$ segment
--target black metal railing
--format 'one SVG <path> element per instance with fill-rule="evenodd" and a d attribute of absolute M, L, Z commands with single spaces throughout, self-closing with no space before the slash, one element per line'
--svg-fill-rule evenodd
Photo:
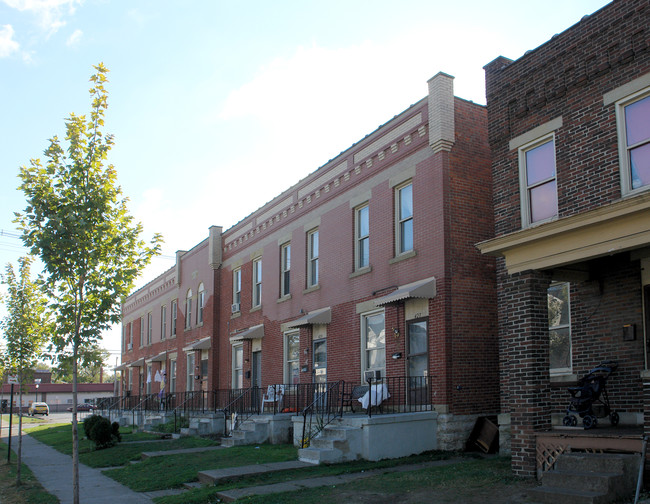
<path fill-rule="evenodd" d="M 346 382 L 342 393 L 347 399 L 346 409 L 353 410 L 365 410 L 369 416 L 373 414 L 400 413 L 408 413 L 431 410 L 432 406 L 430 381 L 429 377 L 420 376 L 416 377 L 388 377 L 371 380 L 365 383 Z M 363 394 L 358 394 L 360 389 Z"/>
<path fill-rule="evenodd" d="M 301 448 L 307 448 L 310 444 L 312 439 L 336 418 L 342 416 L 342 410 L 341 403 L 342 393 L 345 383 L 342 381 L 332 383 L 314 384 L 314 400 L 302 410 L 303 422 L 303 427 L 300 445 Z"/>

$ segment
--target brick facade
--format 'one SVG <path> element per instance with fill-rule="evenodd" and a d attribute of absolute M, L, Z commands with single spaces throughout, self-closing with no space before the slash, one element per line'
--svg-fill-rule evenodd
<path fill-rule="evenodd" d="M 535 475 L 535 432 L 549 428 L 552 416 L 561 421 L 569 399 L 566 388 L 600 362 L 609 359 L 618 360 L 619 368 L 608 383 L 614 408 L 621 412 L 622 422 L 637 424 L 648 409 L 642 383 L 646 367 L 645 354 L 647 315 L 643 307 L 643 286 L 649 282 L 640 264 L 648 255 L 648 185 L 632 191 L 625 190 L 625 171 L 620 160 L 616 110 L 619 99 L 650 86 L 650 6 L 646 0 L 616 0 L 514 62 L 501 56 L 485 67 L 489 140 L 493 158 L 495 238 L 478 246 L 484 252 L 501 258 L 497 260 L 501 411 L 510 415 L 512 463 L 516 475 Z M 520 156 L 527 144 L 545 135 L 554 140 L 557 216 L 530 226 L 525 219 L 526 191 L 521 189 Z M 545 288 L 557 281 L 570 283 L 570 370 L 560 375 L 549 373 L 549 336 Z M 624 334 L 624 325 L 636 328 L 634 339 Z"/>

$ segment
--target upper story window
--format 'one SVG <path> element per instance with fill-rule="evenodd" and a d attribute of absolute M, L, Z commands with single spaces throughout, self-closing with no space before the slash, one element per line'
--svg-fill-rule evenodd
<path fill-rule="evenodd" d="M 132 320 L 129 324 L 129 349 L 132 349 L 133 345 L 133 324 Z"/>
<path fill-rule="evenodd" d="M 241 268 L 238 268 L 233 271 L 233 293 L 232 304 L 233 302 L 232 312 L 240 312 L 241 296 Z"/>
<path fill-rule="evenodd" d="M 413 188 L 412 181 L 398 187 L 395 192 L 396 200 L 396 253 L 397 255 L 412 251 L 414 246 L 413 219 Z"/>
<path fill-rule="evenodd" d="M 257 307 L 261 305 L 262 283 L 262 258 L 257 258 L 252 262 L 253 268 L 253 281 L 252 285 L 253 289 L 252 294 L 252 307 Z"/>
<path fill-rule="evenodd" d="M 201 324 L 203 323 L 205 296 L 205 291 L 204 284 L 200 283 L 198 288 L 197 303 L 197 314 L 196 316 L 197 320 L 197 324 Z"/>
<path fill-rule="evenodd" d="M 167 311 L 166 306 L 161 306 L 160 318 L 161 322 L 161 340 L 165 340 L 167 333 Z"/>
<path fill-rule="evenodd" d="M 366 202 L 364 206 L 358 207 L 355 211 L 355 270 L 360 270 L 369 266 L 369 206 Z"/>
<path fill-rule="evenodd" d="M 319 281 L 319 233 L 318 228 L 309 232 L 307 236 L 307 288 L 318 285 Z"/>
<path fill-rule="evenodd" d="M 190 288 L 187 292 L 186 299 L 186 303 L 185 324 L 185 328 L 188 329 L 191 327 L 192 305 L 192 291 Z"/>
<path fill-rule="evenodd" d="M 550 135 L 535 142 L 521 147 L 519 151 L 519 155 L 522 223 L 524 227 L 553 218 L 558 214 L 557 195 L 557 189 L 554 136 Z"/>
<path fill-rule="evenodd" d="M 572 368 L 571 321 L 570 310 L 570 283 L 555 283 L 548 288 L 547 295 L 548 308 L 549 342 L 549 353 L 550 369 L 551 373 L 563 373 L 570 372 Z"/>
<path fill-rule="evenodd" d="M 144 344 L 145 325 L 145 321 L 144 316 L 140 316 L 140 340 L 139 345 L 141 348 Z"/>
<path fill-rule="evenodd" d="M 646 90 L 626 99 L 617 104 L 617 112 L 619 127 L 619 143 L 622 189 L 623 194 L 646 189 L 650 186 L 650 91 Z"/>
<path fill-rule="evenodd" d="M 291 247 L 290 243 L 286 243 L 281 246 L 280 259 L 280 297 L 288 296 L 290 293 L 290 280 L 291 258 Z"/>
<path fill-rule="evenodd" d="M 153 316 L 151 312 L 149 312 L 147 316 L 147 345 L 151 345 L 152 343 L 153 323 Z"/>
<path fill-rule="evenodd" d="M 173 300 L 171 303 L 171 333 L 170 335 L 172 338 L 176 336 L 177 324 L 177 300 Z"/>

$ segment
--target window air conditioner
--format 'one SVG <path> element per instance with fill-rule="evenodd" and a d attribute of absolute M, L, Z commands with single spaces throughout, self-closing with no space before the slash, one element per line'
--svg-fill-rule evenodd
<path fill-rule="evenodd" d="M 132 343 L 128 343 L 127 348 L 128 350 L 132 350 L 133 349 L 133 345 Z"/>
<path fill-rule="evenodd" d="M 240 311 L 240 303 L 235 303 L 231 305 L 231 313 L 235 313 Z"/>

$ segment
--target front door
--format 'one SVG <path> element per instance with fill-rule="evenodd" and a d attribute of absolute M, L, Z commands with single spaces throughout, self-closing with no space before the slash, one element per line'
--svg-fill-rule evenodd
<path fill-rule="evenodd" d="M 254 387 L 259 388 L 261 387 L 261 372 L 262 368 L 261 355 L 261 351 L 253 351 L 252 354 L 252 381 L 251 385 Z"/>
<path fill-rule="evenodd" d="M 313 346 L 314 363 L 313 367 L 314 379 L 314 383 L 323 384 L 327 382 L 327 341 L 324 339 L 314 341 Z"/>
<path fill-rule="evenodd" d="M 428 340 L 427 321 L 425 320 L 407 322 L 407 374 L 409 378 L 409 399 L 411 404 L 427 404 L 428 376 Z"/>

